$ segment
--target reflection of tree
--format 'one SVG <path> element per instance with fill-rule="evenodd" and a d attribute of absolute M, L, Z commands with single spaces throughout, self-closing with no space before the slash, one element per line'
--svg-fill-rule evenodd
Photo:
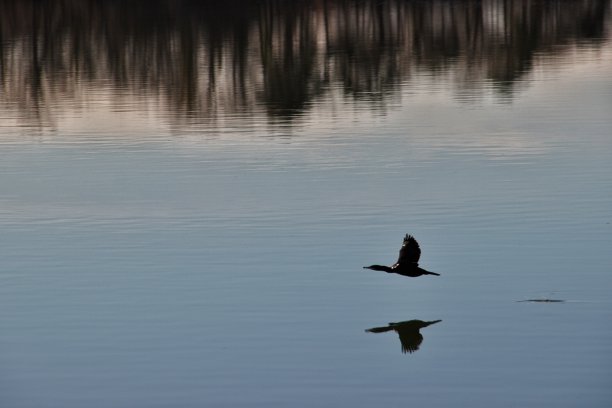
<path fill-rule="evenodd" d="M 314 99 L 332 88 L 341 89 L 347 97 L 365 100 L 375 107 L 383 105 L 414 72 L 421 71 L 433 76 L 451 74 L 458 89 L 470 89 L 487 79 L 501 95 L 512 95 L 517 80 L 533 69 L 534 64 L 572 49 L 578 43 L 600 46 L 609 17 L 609 0 L 560 1 L 508 0 L 475 1 L 327 0 L 290 2 L 277 0 L 250 2 L 236 0 L 212 1 L 179 1 L 161 0 L 141 1 L 33 0 L 16 2 L 0 0 L 0 103 L 16 104 L 22 112 L 36 116 L 38 121 L 49 122 L 48 108 L 56 101 L 77 106 L 83 101 L 83 88 L 110 87 L 117 94 L 135 95 L 162 104 L 174 115 L 192 120 L 214 119 L 219 113 L 248 112 L 263 104 L 273 117 L 290 117 L 304 111 Z"/>
<path fill-rule="evenodd" d="M 294 4 L 285 5 L 281 3 L 270 2 L 262 4 L 259 24 L 261 60 L 264 77 L 263 93 L 266 104 L 273 115 L 290 116 L 294 113 L 299 113 L 312 98 L 316 94 L 320 92 L 322 81 L 315 77 L 315 63 L 317 55 L 316 44 L 316 34 L 313 30 L 312 14 L 300 12 L 300 8 Z"/>

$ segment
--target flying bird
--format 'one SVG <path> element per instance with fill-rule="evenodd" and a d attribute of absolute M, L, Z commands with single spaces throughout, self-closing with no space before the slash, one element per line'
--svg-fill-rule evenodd
<path fill-rule="evenodd" d="M 389 326 L 371 328 L 366 330 L 366 332 L 377 333 L 384 333 L 392 330 L 398 333 L 402 347 L 402 353 L 412 353 L 418 350 L 423 340 L 423 337 L 420 332 L 420 329 L 439 322 L 442 320 L 429 321 L 427 322 L 419 320 L 411 320 L 397 323 L 389 323 Z"/>
<path fill-rule="evenodd" d="M 382 265 L 373 265 L 364 267 L 364 269 L 369 269 L 379 271 L 384 271 L 388 273 L 396 273 L 404 276 L 413 277 L 417 277 L 423 275 L 433 275 L 440 276 L 438 273 L 430 272 L 419 267 L 418 262 L 420 257 L 421 251 L 418 243 L 413 236 L 406 234 L 401 248 L 399 253 L 399 257 L 396 263 L 390 267 Z"/>

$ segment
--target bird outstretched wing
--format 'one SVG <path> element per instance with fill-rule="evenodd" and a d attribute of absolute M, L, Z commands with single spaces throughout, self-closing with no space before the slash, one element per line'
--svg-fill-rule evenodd
<path fill-rule="evenodd" d="M 400 250 L 398 259 L 397 264 L 406 263 L 413 263 L 417 265 L 420 257 L 421 251 L 418 243 L 414 237 L 410 235 L 406 234 L 404 239 L 403 244 Z"/>

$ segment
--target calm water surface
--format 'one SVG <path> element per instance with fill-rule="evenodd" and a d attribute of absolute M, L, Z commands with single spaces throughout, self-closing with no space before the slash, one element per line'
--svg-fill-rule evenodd
<path fill-rule="evenodd" d="M 507 407 L 609 407 L 612 403 L 612 55 L 609 1 L 357 2 L 231 2 L 1 2 L 0 13 L 0 406 L 9 408 L 84 407 L 336 407 L 340 406 Z M 414 279 L 361 269 L 363 265 L 394 263 L 405 232 L 415 235 L 422 247 L 421 267 L 442 274 Z M 389 322 L 439 321 L 419 330 L 418 322 L 388 326 Z M 521 302 L 550 299 L 564 302 Z"/>

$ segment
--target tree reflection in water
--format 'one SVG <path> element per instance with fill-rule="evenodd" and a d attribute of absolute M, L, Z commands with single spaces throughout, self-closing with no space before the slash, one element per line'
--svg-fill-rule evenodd
<path fill-rule="evenodd" d="M 535 61 L 554 58 L 579 46 L 600 47 L 609 16 L 609 0 L 587 0 L 579 2 L 522 0 L 509 2 L 501 0 L 478 1 L 330 0 L 289 2 L 283 1 L 107 1 L 60 0 L 56 1 L 0 1 L 0 104 L 17 108 L 26 116 L 32 115 L 42 124 L 52 119 L 52 108 L 61 110 L 56 101 L 69 105 L 83 103 L 83 87 L 109 87 L 117 94 L 128 94 L 159 103 L 177 120 L 212 120 L 220 114 L 248 114 L 263 107 L 269 116 L 289 120 L 309 109 L 315 99 L 337 90 L 345 97 L 365 101 L 374 109 L 383 108 L 399 91 L 399 84 L 407 81 L 417 72 L 425 72 L 431 76 L 451 74 L 458 92 L 480 92 L 477 84 L 490 83 L 500 97 L 511 98 L 518 80 L 531 71 Z"/>

